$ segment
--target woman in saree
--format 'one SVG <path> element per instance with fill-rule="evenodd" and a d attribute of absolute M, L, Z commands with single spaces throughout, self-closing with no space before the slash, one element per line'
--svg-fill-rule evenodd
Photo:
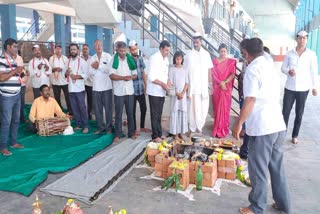
<path fill-rule="evenodd" d="M 213 92 L 212 99 L 214 112 L 214 116 L 213 137 L 224 138 L 229 134 L 229 120 L 231 105 L 232 92 L 236 70 L 236 60 L 227 57 L 227 47 L 224 43 L 219 46 L 219 57 L 214 59 L 213 62 L 214 67 L 212 68 Z"/>

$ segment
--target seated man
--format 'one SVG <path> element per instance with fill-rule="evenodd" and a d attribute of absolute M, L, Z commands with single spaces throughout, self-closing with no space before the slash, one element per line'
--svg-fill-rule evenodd
<path fill-rule="evenodd" d="M 33 127 L 35 127 L 35 123 L 37 120 L 44 119 L 52 118 L 56 116 L 61 117 L 66 117 L 68 116 L 64 113 L 63 113 L 59 105 L 55 99 L 50 97 L 50 90 L 49 86 L 44 84 L 40 88 L 40 92 L 41 96 L 35 99 L 33 103 L 29 114 L 29 118 L 32 123 L 33 123 Z M 32 130 L 36 131 L 34 128 Z"/>

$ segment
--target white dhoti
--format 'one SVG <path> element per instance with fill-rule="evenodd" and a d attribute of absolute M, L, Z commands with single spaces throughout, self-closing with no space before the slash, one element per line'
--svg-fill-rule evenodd
<path fill-rule="evenodd" d="M 209 96 L 205 97 L 204 97 L 201 95 L 192 95 L 191 99 L 189 99 L 188 107 L 189 123 L 189 128 L 191 132 L 202 132 L 202 129 L 205 124 L 207 115 L 208 114 L 209 104 Z"/>

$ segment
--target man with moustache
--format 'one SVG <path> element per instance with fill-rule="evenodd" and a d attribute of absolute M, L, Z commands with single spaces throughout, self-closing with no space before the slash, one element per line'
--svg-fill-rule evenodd
<path fill-rule="evenodd" d="M 73 111 L 73 115 L 76 123 L 74 130 L 81 130 L 82 128 L 82 133 L 88 133 L 89 131 L 88 120 L 88 116 L 85 103 L 85 82 L 84 82 L 87 77 L 88 68 L 88 64 L 79 56 L 78 57 L 79 51 L 79 46 L 73 42 L 69 47 L 70 57 L 67 63 L 66 72 L 65 74 L 67 78 L 69 93 L 70 97 L 71 107 Z"/>
<path fill-rule="evenodd" d="M 21 86 L 21 79 L 20 75 L 23 70 L 23 66 L 17 66 L 17 65 L 14 59 L 17 54 L 18 50 L 17 41 L 9 37 L 4 43 L 4 49 L 3 53 L 0 58 L 0 100 L 1 112 L 0 110 L 1 118 L 1 134 L 0 153 L 5 156 L 13 155 L 8 149 L 7 146 L 10 134 L 10 148 L 25 148 L 17 142 L 20 113 L 21 98 L 20 94 Z"/>
<path fill-rule="evenodd" d="M 85 84 L 86 98 L 88 115 L 88 119 L 91 120 L 92 120 L 92 116 L 94 108 L 94 105 L 92 95 L 92 91 L 93 85 L 92 81 L 92 76 L 88 76 L 86 80 L 85 79 Z M 90 67 L 90 60 L 91 56 L 89 54 L 89 45 L 87 44 L 83 44 L 82 47 L 82 53 L 81 58 L 88 63 L 88 70 Z M 89 70 L 88 71 L 89 73 Z"/>
<path fill-rule="evenodd" d="M 93 89 L 92 93 L 95 105 L 94 105 L 97 124 L 97 129 L 95 133 L 96 135 L 104 131 L 108 134 L 112 133 L 112 84 L 111 80 L 109 76 L 108 68 L 109 62 L 111 58 L 111 55 L 103 51 L 103 46 L 101 40 L 96 40 L 94 43 L 94 48 L 97 53 L 90 58 L 89 66 L 89 77 L 91 77 L 93 81 Z M 103 111 L 105 111 L 105 125 L 104 122 L 103 115 Z"/>
<path fill-rule="evenodd" d="M 150 69 L 148 73 L 148 78 L 147 93 L 149 96 L 150 109 L 152 132 L 152 140 L 156 142 L 160 142 L 166 137 L 162 135 L 162 130 L 161 123 L 163 108 L 165 100 L 166 93 L 169 89 L 167 83 L 168 83 L 168 79 L 169 65 L 168 56 L 170 52 L 170 48 L 171 46 L 169 42 L 164 39 L 160 44 L 159 51 L 154 54 L 150 57 Z"/>
<path fill-rule="evenodd" d="M 134 117 L 134 127 L 136 135 L 140 135 L 136 124 L 136 110 L 137 102 L 139 102 L 140 110 L 140 131 L 145 132 L 151 131 L 149 129 L 145 128 L 145 119 L 147 110 L 146 99 L 145 94 L 147 86 L 147 76 L 145 70 L 146 67 L 143 58 L 139 55 L 138 51 L 139 51 L 136 41 L 133 40 L 129 42 L 129 50 L 136 63 L 137 71 L 137 79 L 133 80 L 134 92 L 134 111 L 133 109 Z"/>
<path fill-rule="evenodd" d="M 128 138 L 136 139 L 136 136 L 134 132 L 133 107 L 134 103 L 134 95 L 133 80 L 137 78 L 137 74 L 135 62 L 131 55 L 126 53 L 126 43 L 122 42 L 117 42 L 117 52 L 112 58 L 109 64 L 109 76 L 113 83 L 114 96 L 115 108 L 115 137 L 114 142 L 119 143 L 122 130 L 122 120 L 123 106 L 125 106 L 127 116 L 128 124 Z"/>
<path fill-rule="evenodd" d="M 56 45 L 54 53 L 54 55 L 50 57 L 49 61 L 50 65 L 52 68 L 52 73 L 50 76 L 51 82 L 53 87 L 54 97 L 58 104 L 59 104 L 60 108 L 62 108 L 61 101 L 61 90 L 63 91 L 69 114 L 72 115 L 72 111 L 70 102 L 69 97 L 68 86 L 67 81 L 64 75 L 63 74 L 63 70 L 65 69 L 68 59 L 66 56 L 62 55 L 62 50 L 61 45 Z"/>
<path fill-rule="evenodd" d="M 274 68 L 273 61 L 266 57 L 263 48 L 263 42 L 258 38 L 253 38 L 246 41 L 242 41 L 240 44 L 241 53 L 248 63 L 245 73 L 243 83 L 244 103 L 238 119 L 233 129 L 233 136 L 238 140 L 244 121 L 246 124 L 246 133 L 248 136 L 248 168 L 252 188 L 248 198 L 250 203 L 248 207 L 240 208 L 240 213 L 245 214 L 263 214 L 267 206 L 268 186 L 268 179 L 270 175 L 273 198 L 275 202 L 273 207 L 288 214 L 292 213 L 291 208 L 288 186 L 284 163 L 284 157 L 285 123 L 281 113 L 280 98 L 280 80 L 279 76 Z"/>
<path fill-rule="evenodd" d="M 188 110 L 189 122 L 189 130 L 190 128 L 189 137 L 194 132 L 198 133 L 202 133 L 202 129 L 205 124 L 208 112 L 209 106 L 209 91 L 212 91 L 211 69 L 213 65 L 209 52 L 202 48 L 202 35 L 196 32 L 193 36 L 193 44 L 194 48 L 186 54 L 184 63 L 184 67 L 188 70 L 189 74 L 190 83 L 188 91 L 189 106 Z"/>
<path fill-rule="evenodd" d="M 47 59 L 43 58 L 41 53 L 40 46 L 38 45 L 34 45 L 32 49 L 32 50 L 34 57 L 35 58 L 31 59 L 28 65 L 28 68 L 32 84 L 33 89 L 34 99 L 41 96 L 40 95 L 40 86 L 44 84 L 49 85 L 50 85 L 50 75 L 52 71 L 51 67 Z"/>
<path fill-rule="evenodd" d="M 67 117 L 67 115 L 61 110 L 60 106 L 57 101 L 53 98 L 50 97 L 50 89 L 48 85 L 42 85 L 41 87 L 40 85 L 40 90 L 41 96 L 35 99 L 33 103 L 32 104 L 29 115 L 30 122 L 32 123 L 32 130 L 36 132 L 35 126 L 35 122 L 38 120 L 45 119 L 54 118 L 55 116 L 60 117 Z"/>

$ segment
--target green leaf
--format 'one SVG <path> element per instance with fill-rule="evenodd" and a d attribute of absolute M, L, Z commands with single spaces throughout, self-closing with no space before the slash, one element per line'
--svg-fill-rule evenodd
<path fill-rule="evenodd" d="M 144 158 L 144 163 L 148 165 L 148 166 L 152 166 L 151 165 L 148 159 L 148 155 L 149 154 L 145 153 Z"/>
<path fill-rule="evenodd" d="M 174 178 L 175 177 L 171 176 L 169 177 L 164 180 L 161 188 L 166 190 L 170 188 L 174 183 Z"/>

